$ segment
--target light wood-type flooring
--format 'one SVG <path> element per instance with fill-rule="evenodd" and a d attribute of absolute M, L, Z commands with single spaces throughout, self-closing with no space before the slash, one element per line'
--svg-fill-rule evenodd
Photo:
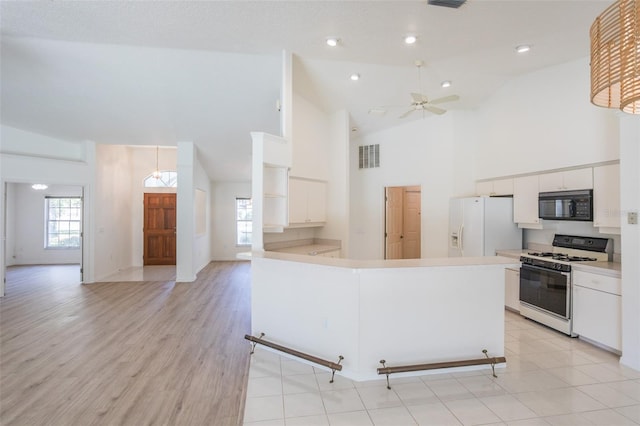
<path fill-rule="evenodd" d="M 241 424 L 248 374 L 250 344 L 242 337 L 250 331 L 250 262 L 214 262 L 204 268 L 193 283 L 177 283 L 170 281 L 115 282 L 79 285 L 78 265 L 8 267 L 6 296 L 0 299 L 0 425 L 232 425 Z"/>

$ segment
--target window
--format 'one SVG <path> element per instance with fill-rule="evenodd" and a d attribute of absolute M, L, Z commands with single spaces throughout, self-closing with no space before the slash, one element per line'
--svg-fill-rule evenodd
<path fill-rule="evenodd" d="M 82 201 L 80 197 L 45 197 L 46 211 L 46 225 L 45 248 L 80 248 L 81 221 Z"/>
<path fill-rule="evenodd" d="M 251 245 L 252 241 L 252 200 L 249 198 L 236 198 L 236 224 L 237 234 L 236 241 L 237 245 Z"/>
<path fill-rule="evenodd" d="M 157 177 L 152 174 L 148 176 L 144 179 L 144 187 L 177 187 L 177 172 L 165 170 L 159 172 L 159 176 Z"/>

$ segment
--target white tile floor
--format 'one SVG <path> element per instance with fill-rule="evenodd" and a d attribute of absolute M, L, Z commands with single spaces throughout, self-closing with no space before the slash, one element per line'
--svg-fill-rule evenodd
<path fill-rule="evenodd" d="M 244 418 L 244 425 L 312 426 L 317 425 L 477 425 L 482 424 L 524 426 L 549 425 L 640 425 L 640 372 L 620 366 L 616 356 L 575 338 L 570 338 L 513 313 L 506 311 L 505 342 L 506 368 L 497 370 L 498 378 L 492 378 L 490 368 L 477 371 L 423 375 L 419 377 L 399 378 L 391 376 L 391 390 L 387 389 L 384 379 L 368 382 L 353 382 L 337 374 L 333 384 L 329 383 L 330 372 L 278 355 L 258 346 L 252 358 Z"/>

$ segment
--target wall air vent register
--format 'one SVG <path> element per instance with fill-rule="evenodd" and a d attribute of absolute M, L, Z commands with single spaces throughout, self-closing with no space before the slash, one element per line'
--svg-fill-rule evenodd
<path fill-rule="evenodd" d="M 380 167 L 380 152 L 379 143 L 374 145 L 363 145 L 359 146 L 359 169 L 375 168 Z"/>

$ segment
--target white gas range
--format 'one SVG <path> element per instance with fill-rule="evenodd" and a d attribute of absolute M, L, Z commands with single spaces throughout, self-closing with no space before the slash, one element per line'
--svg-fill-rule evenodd
<path fill-rule="evenodd" d="M 521 257 L 522 266 L 520 272 L 520 313 L 524 316 L 553 328 L 573 337 L 572 326 L 572 297 L 571 266 L 572 262 L 591 261 L 605 261 L 610 260 L 612 251 L 612 244 L 610 240 L 605 238 L 573 236 L 555 234 L 552 245 L 553 252 L 531 252 Z"/>

